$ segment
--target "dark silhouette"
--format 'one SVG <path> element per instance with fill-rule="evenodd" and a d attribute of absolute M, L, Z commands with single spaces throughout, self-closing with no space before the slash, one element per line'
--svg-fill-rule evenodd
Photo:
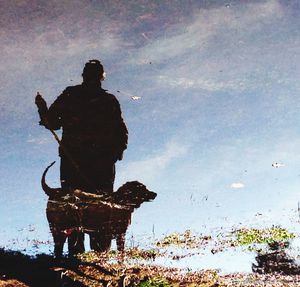
<path fill-rule="evenodd" d="M 74 258 L 70 259 L 65 258 L 62 260 L 57 260 L 50 256 L 43 254 L 33 257 L 14 251 L 8 251 L 0 248 L 0 272 L 1 280 L 6 280 L 15 279 L 24 283 L 28 286 L 37 287 L 53 287 L 58 286 L 73 287 L 77 286 L 82 287 L 88 286 L 79 281 L 71 279 L 65 274 L 67 270 L 71 271 L 82 277 L 97 281 L 104 286 L 107 286 L 107 282 L 89 276 L 82 272 L 80 266 L 86 266 L 95 269 L 104 275 L 114 275 L 113 272 L 102 267 L 99 264 L 83 262 L 80 260 Z M 5 284 L 0 286 L 19 286 L 17 282 L 15 285 Z"/>
<path fill-rule="evenodd" d="M 104 70 L 102 64 L 97 60 L 92 60 L 85 64 L 82 75 L 83 77 L 83 83 L 77 86 L 67 87 L 48 109 L 45 101 L 39 93 L 36 97 L 36 101 L 41 119 L 40 124 L 51 130 L 63 129 L 61 144 L 59 150 L 59 154 L 61 158 L 60 176 L 62 188 L 67 192 L 78 187 L 93 193 L 113 192 L 113 186 L 115 175 L 115 162 L 122 159 L 123 153 L 127 146 L 128 132 L 122 117 L 119 103 L 115 96 L 109 93 L 101 87 L 101 82 L 104 78 Z"/>
<path fill-rule="evenodd" d="M 127 148 L 128 132 L 122 117 L 119 103 L 115 96 L 109 93 L 101 87 L 101 80 L 103 80 L 105 75 L 103 65 L 97 60 L 90 60 L 85 66 L 82 73 L 83 79 L 83 83 L 77 86 L 67 87 L 48 109 L 46 102 L 38 92 L 35 100 L 41 120 L 40 124 L 44 126 L 52 132 L 59 143 L 59 153 L 61 160 L 60 170 L 61 188 L 61 193 L 67 194 L 72 192 L 75 189 L 82 189 L 94 194 L 112 193 L 115 176 L 115 162 L 122 159 L 124 150 Z M 84 252 L 83 233 L 78 230 L 73 232 L 69 237 L 70 242 L 69 246 L 73 245 L 74 252 Z M 54 131 L 62 128 L 63 132 L 61 141 L 59 140 Z"/>
<path fill-rule="evenodd" d="M 111 245 L 113 239 L 117 239 L 117 247 L 118 251 L 124 251 L 125 235 L 128 227 L 131 222 L 131 217 L 134 209 L 139 208 L 142 203 L 148 201 L 155 199 L 156 193 L 148 190 L 146 186 L 136 181 L 128 182 L 123 185 L 115 192 L 108 194 L 95 194 L 78 189 L 73 190 L 70 194 L 64 195 L 62 188 L 51 188 L 46 184 L 45 179 L 46 173 L 52 164 L 47 167 L 42 177 L 42 188 L 49 197 L 46 211 L 47 217 L 54 241 L 54 252 L 56 257 L 61 257 L 64 243 L 68 237 L 68 242 L 69 256 L 81 252 L 81 242 L 78 243 L 77 236 L 78 232 L 83 233 L 88 233 L 90 236 L 90 245 L 92 250 L 99 251 L 108 251 Z"/>
<path fill-rule="evenodd" d="M 300 274 L 300 266 L 296 263 L 294 258 L 292 258 L 286 253 L 285 249 L 289 247 L 289 242 L 279 242 L 275 241 L 268 244 L 268 250 L 263 253 L 259 252 L 255 259 L 257 264 L 252 264 L 252 268 L 253 272 L 261 274 L 270 273 L 278 273 L 284 275 L 295 275 Z"/>

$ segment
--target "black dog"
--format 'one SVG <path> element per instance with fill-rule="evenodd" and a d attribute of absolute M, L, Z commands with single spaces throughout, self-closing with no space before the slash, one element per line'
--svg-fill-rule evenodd
<path fill-rule="evenodd" d="M 98 195 L 77 189 L 67 194 L 60 188 L 50 188 L 45 181 L 45 177 L 48 170 L 54 163 L 53 163 L 45 169 L 42 178 L 42 188 L 49 197 L 46 213 L 55 246 L 54 251 L 56 257 L 61 257 L 63 250 L 63 245 L 68 237 L 68 244 L 69 254 L 72 255 L 84 251 L 83 240 L 83 233 L 88 233 L 90 236 L 90 241 L 91 249 L 98 251 L 108 251 L 110 247 L 112 239 L 117 239 L 117 251 L 123 251 L 125 243 L 125 235 L 128 227 L 131 222 L 131 217 L 135 208 L 139 208 L 142 203 L 155 199 L 157 194 L 147 189 L 146 186 L 136 181 L 124 183 L 116 192 L 109 194 Z"/>
<path fill-rule="evenodd" d="M 132 214 L 135 208 L 139 208 L 142 203 L 155 199 L 156 193 L 148 190 L 146 186 L 137 181 L 132 182 L 127 182 L 111 195 L 107 202 L 103 201 L 103 197 L 101 196 L 86 193 L 78 190 L 74 191 L 74 195 L 87 202 L 89 202 L 84 209 L 82 207 L 82 223 L 86 232 L 90 234 L 90 240 L 91 248 L 97 251 L 105 251 L 109 250 L 112 238 L 117 240 L 117 247 L 118 251 L 124 251 L 125 237 L 127 229 L 131 221 Z"/>

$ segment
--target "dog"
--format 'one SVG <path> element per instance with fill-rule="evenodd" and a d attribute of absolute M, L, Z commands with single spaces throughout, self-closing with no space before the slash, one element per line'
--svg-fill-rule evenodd
<path fill-rule="evenodd" d="M 75 254 L 84 252 L 83 238 L 85 233 L 89 234 L 90 238 L 90 248 L 101 253 L 110 249 L 112 239 L 116 239 L 117 243 L 117 251 L 124 252 L 126 232 L 130 224 L 133 211 L 141 206 L 143 202 L 151 201 L 155 199 L 157 195 L 156 193 L 148 190 L 145 185 L 137 181 L 128 182 L 121 186 L 117 191 L 110 194 L 95 194 L 85 191 L 79 189 L 75 189 L 67 193 L 61 188 L 52 188 L 47 185 L 45 180 L 47 171 L 54 163 L 53 161 L 45 170 L 42 176 L 41 182 L 43 190 L 49 198 L 47 205 L 46 213 L 50 229 L 54 242 L 54 253 L 56 257 L 61 257 L 63 252 L 63 246 L 68 237 L 68 251 L 71 256 Z"/>
<path fill-rule="evenodd" d="M 87 233 L 90 233 L 90 244 L 92 249 L 100 252 L 109 250 L 110 246 L 110 242 L 115 238 L 117 242 L 117 251 L 124 251 L 126 230 L 130 224 L 133 211 L 141 206 L 143 202 L 151 201 L 155 199 L 157 195 L 156 193 L 148 190 L 145 185 L 137 181 L 131 181 L 133 182 L 128 182 L 121 186 L 116 192 L 112 193 L 107 204 L 105 206 L 102 195 L 98 199 L 98 195 L 90 194 L 77 190 L 73 193 L 80 199 L 89 202 L 86 207 L 82 208 L 82 223 Z"/>

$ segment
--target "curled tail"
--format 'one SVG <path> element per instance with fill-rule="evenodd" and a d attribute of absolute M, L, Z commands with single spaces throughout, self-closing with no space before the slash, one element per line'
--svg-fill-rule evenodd
<path fill-rule="evenodd" d="M 54 161 L 47 167 L 43 173 L 41 181 L 42 188 L 46 194 L 47 195 L 51 198 L 52 198 L 56 195 L 59 195 L 62 191 L 62 189 L 60 188 L 52 188 L 47 185 L 46 182 L 45 177 L 46 179 L 46 175 L 50 167 L 54 165 L 55 161 Z"/>

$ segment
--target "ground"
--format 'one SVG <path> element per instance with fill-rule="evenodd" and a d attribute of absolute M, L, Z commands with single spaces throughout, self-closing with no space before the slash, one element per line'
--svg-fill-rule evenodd
<path fill-rule="evenodd" d="M 272 227 L 264 230 L 254 229 L 241 229 L 231 232 L 231 236 L 214 241 L 213 236 L 195 236 L 188 230 L 181 234 L 176 233 L 170 234 L 155 242 L 153 249 L 143 249 L 138 247 L 128 248 L 122 253 L 114 251 L 103 253 L 88 252 L 83 254 L 79 254 L 76 258 L 69 258 L 65 257 L 59 260 L 49 255 L 40 255 L 33 257 L 14 251 L 0 250 L 0 287 L 5 286 L 34 286 L 44 287 L 51 286 L 88 286 L 92 287 L 101 286 L 119 287 L 123 286 L 150 287 L 187 286 L 191 287 L 198 286 L 202 287 L 249 286 L 300 286 L 300 268 L 293 259 L 285 252 L 289 247 L 289 241 L 293 239 L 295 235 L 280 227 Z M 173 268 L 156 263 L 156 258 L 163 258 L 177 261 L 186 256 L 192 256 L 202 249 L 209 249 L 212 254 L 216 254 L 227 248 L 236 248 L 242 245 L 246 250 L 253 249 L 257 252 L 256 261 L 252 264 L 253 273 L 242 273 L 222 274 L 217 270 L 201 270 L 193 271 L 188 268 Z M 170 252 L 170 247 L 177 247 L 178 253 Z"/>

